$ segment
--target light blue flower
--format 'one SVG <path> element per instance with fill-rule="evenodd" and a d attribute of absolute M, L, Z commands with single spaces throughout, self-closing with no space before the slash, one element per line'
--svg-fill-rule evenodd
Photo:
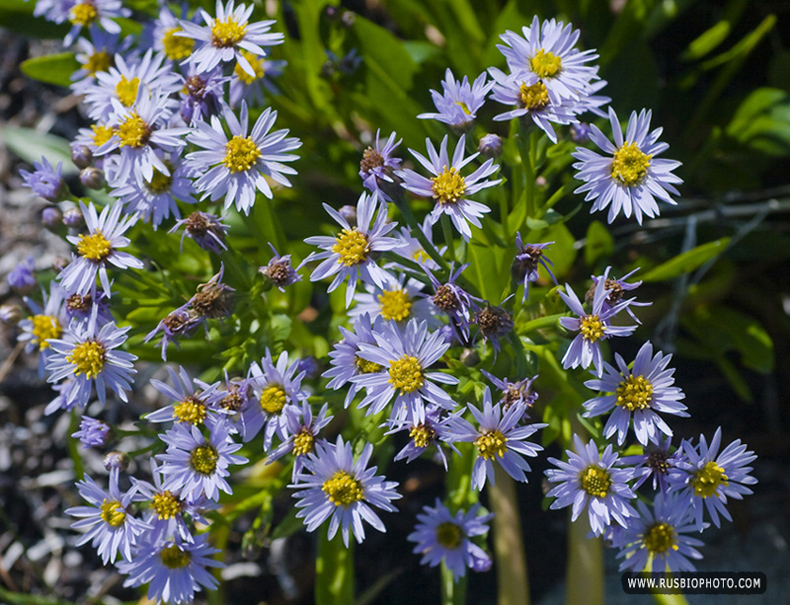
<path fill-rule="evenodd" d="M 495 82 L 487 82 L 487 74 L 483 72 L 470 84 L 466 75 L 461 82 L 455 79 L 451 70 L 447 68 L 445 78 L 442 82 L 443 94 L 431 89 L 431 96 L 436 107 L 437 113 L 424 113 L 416 116 L 421 119 L 434 119 L 447 124 L 459 130 L 468 130 L 474 123 L 477 113 L 485 102 L 487 95 Z"/>

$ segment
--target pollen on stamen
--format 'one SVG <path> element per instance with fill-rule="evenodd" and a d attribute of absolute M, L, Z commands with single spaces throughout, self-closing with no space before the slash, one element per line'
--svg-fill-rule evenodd
<path fill-rule="evenodd" d="M 179 60 L 187 58 L 192 52 L 195 41 L 191 38 L 175 35 L 184 30 L 180 27 L 176 26 L 166 30 L 162 39 L 163 49 L 166 56 L 172 60 Z"/>
<path fill-rule="evenodd" d="M 616 391 L 616 405 L 620 406 L 629 411 L 642 410 L 650 407 L 652 401 L 653 387 L 651 383 L 643 376 L 634 376 L 632 375 L 621 382 Z"/>
<path fill-rule="evenodd" d="M 138 77 L 134 77 L 130 80 L 123 76 L 122 75 L 115 87 L 116 95 L 121 103 L 128 108 L 133 105 L 137 96 L 140 81 Z"/>
<path fill-rule="evenodd" d="M 250 170 L 256 163 L 261 154 L 260 150 L 251 137 L 245 138 L 235 134 L 228 142 L 226 146 L 226 155 L 222 162 L 233 174 Z"/>
<path fill-rule="evenodd" d="M 595 465 L 591 465 L 584 469 L 581 474 L 580 479 L 581 488 L 590 495 L 594 497 L 602 498 L 606 497 L 612 484 L 612 480 L 609 472 Z"/>
<path fill-rule="evenodd" d="M 77 252 L 84 258 L 94 261 L 101 261 L 111 254 L 112 247 L 109 241 L 104 236 L 100 230 L 96 230 L 93 234 L 88 235 L 82 234 L 77 245 Z"/>
<path fill-rule="evenodd" d="M 540 78 L 551 78 L 557 75 L 561 70 L 561 58 L 541 48 L 530 60 L 530 65 L 533 72 Z"/>
<path fill-rule="evenodd" d="M 366 260 L 369 252 L 369 245 L 366 235 L 355 228 L 352 229 L 343 229 L 336 238 L 336 242 L 332 248 L 332 252 L 338 254 L 338 263 L 342 264 L 349 267 L 362 263 Z"/>
<path fill-rule="evenodd" d="M 645 154 L 635 142 L 625 142 L 614 154 L 611 169 L 611 178 L 626 186 L 635 186 L 640 184 L 645 178 L 650 167 L 650 161 L 652 156 Z"/>
<path fill-rule="evenodd" d="M 89 379 L 93 379 L 97 377 L 102 370 L 105 362 L 106 356 L 105 346 L 96 341 L 90 340 L 76 345 L 72 351 L 65 359 L 70 363 L 75 366 L 74 372 L 76 377 L 83 374 Z"/>
<path fill-rule="evenodd" d="M 503 457 L 507 449 L 507 439 L 500 430 L 486 431 L 473 442 L 478 449 L 478 455 L 486 460 L 499 458 Z"/>
<path fill-rule="evenodd" d="M 395 388 L 407 393 L 411 393 L 423 387 L 425 379 L 424 380 L 423 369 L 416 356 L 405 355 L 399 359 L 390 362 L 389 377 L 388 382 Z"/>
<path fill-rule="evenodd" d="M 76 25 L 86 27 L 92 24 L 98 16 L 98 11 L 92 2 L 82 2 L 74 5 L 70 11 L 70 22 Z"/>
<path fill-rule="evenodd" d="M 580 322 L 580 332 L 583 338 L 591 343 L 595 342 L 605 334 L 605 327 L 603 323 L 597 315 L 589 315 L 582 318 Z"/>
<path fill-rule="evenodd" d="M 246 32 L 247 23 L 239 24 L 234 16 L 230 16 L 227 20 L 223 21 L 216 18 L 211 28 L 212 34 L 212 46 L 220 48 L 225 48 L 234 46 L 243 39 Z"/>
<path fill-rule="evenodd" d="M 254 76 L 250 74 L 242 68 L 241 64 L 237 63 L 234 69 L 234 75 L 238 78 L 245 84 L 249 85 L 258 80 L 264 77 L 265 71 L 263 67 L 264 60 L 246 50 L 242 50 L 241 53 L 251 66 L 254 72 Z"/>
<path fill-rule="evenodd" d="M 399 288 L 389 290 L 385 290 L 377 297 L 379 304 L 382 317 L 387 320 L 402 321 L 409 317 L 412 304 L 407 291 Z"/>
<path fill-rule="evenodd" d="M 548 105 L 549 101 L 548 90 L 544 84 L 540 81 L 528 87 L 525 82 L 521 84 L 520 89 L 519 99 L 523 107 L 531 111 L 539 111 Z"/>
<path fill-rule="evenodd" d="M 466 186 L 464 177 L 459 174 L 457 169 L 444 166 L 442 172 L 437 176 L 432 178 L 433 184 L 432 186 L 433 196 L 437 203 L 444 205 L 457 203 L 466 191 Z"/>

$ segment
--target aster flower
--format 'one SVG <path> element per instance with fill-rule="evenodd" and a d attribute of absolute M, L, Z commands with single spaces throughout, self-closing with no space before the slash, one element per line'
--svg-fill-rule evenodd
<path fill-rule="evenodd" d="M 539 279 L 538 267 L 542 265 L 551 277 L 555 284 L 558 284 L 549 266 L 553 264 L 551 260 L 544 256 L 543 249 L 555 242 L 547 242 L 539 244 L 525 244 L 522 239 L 519 231 L 516 235 L 516 246 L 517 252 L 511 266 L 511 275 L 514 281 L 524 284 L 524 291 L 522 299 L 522 304 L 528 299 L 529 295 L 528 289 L 530 283 L 535 282 Z"/>
<path fill-rule="evenodd" d="M 609 308 L 613 307 L 625 298 L 626 294 L 643 284 L 641 280 L 634 283 L 629 283 L 625 281 L 627 279 L 639 270 L 639 267 L 626 274 L 620 278 L 597 276 L 591 276 L 593 282 L 585 297 L 585 301 L 591 305 L 594 296 L 595 290 L 599 280 L 604 279 L 607 296 L 604 301 L 604 307 Z M 634 321 L 641 323 L 631 309 L 632 306 L 637 307 L 643 307 L 652 305 L 652 302 L 638 302 L 631 297 L 628 307 L 625 310 Z"/>
<path fill-rule="evenodd" d="M 123 235 L 135 222 L 135 217 L 120 218 L 123 207 L 122 203 L 118 201 L 103 208 L 101 214 L 97 214 L 96 209 L 92 202 L 86 205 L 80 201 L 80 205 L 88 230 L 88 235 L 67 236 L 68 241 L 77 246 L 78 255 L 72 255 L 72 261 L 57 277 L 67 293 L 83 295 L 90 293 L 95 296 L 97 274 L 102 285 L 105 296 L 109 297 L 111 293 L 111 286 L 107 271 L 108 263 L 120 269 L 142 269 L 144 265 L 140 260 L 125 252 L 118 250 L 129 245 L 130 240 Z"/>
<path fill-rule="evenodd" d="M 288 424 L 284 413 L 287 408 L 293 407 L 298 411 L 298 404 L 308 401 L 308 393 L 302 387 L 301 383 L 304 377 L 304 371 L 297 373 L 299 359 L 293 360 L 289 365 L 289 355 L 287 351 L 281 352 L 275 365 L 268 347 L 260 364 L 252 362 L 249 372 L 250 385 L 253 391 L 255 405 L 251 405 L 241 411 L 242 428 L 241 433 L 245 442 L 255 437 L 262 427 L 264 428 L 264 451 L 269 451 L 275 434 L 283 441 L 287 438 Z"/>
<path fill-rule="evenodd" d="M 237 107 L 244 101 L 248 101 L 255 106 L 266 106 L 264 91 L 272 95 L 279 94 L 278 90 L 271 81 L 272 78 L 281 75 L 288 61 L 283 60 L 269 60 L 255 55 L 243 49 L 242 54 L 247 60 L 254 72 L 254 76 L 249 73 L 237 62 L 229 82 L 229 102 L 231 107 Z"/>
<path fill-rule="evenodd" d="M 23 261 L 22 261 L 7 275 L 6 280 L 9 286 L 13 289 L 19 292 L 29 292 L 37 283 L 33 273 L 35 269 L 35 260 L 31 254 Z"/>
<path fill-rule="evenodd" d="M 192 53 L 196 40 L 178 34 L 183 31 L 180 21 L 166 6 L 162 6 L 159 11 L 158 18 L 154 20 L 152 28 L 147 32 L 150 36 L 150 44 L 154 51 L 161 53 L 168 59 L 175 62 L 187 59 Z M 184 14 L 187 6 L 184 6 Z M 182 13 L 182 17 L 187 16 Z"/>
<path fill-rule="evenodd" d="M 219 390 L 220 382 L 209 385 L 200 381 L 193 380 L 181 365 L 178 372 L 167 366 L 167 369 L 171 385 L 155 379 L 150 380 L 151 385 L 160 393 L 173 403 L 148 414 L 143 417 L 150 422 L 159 423 L 172 421 L 196 425 L 203 424 L 208 416 L 215 414 L 218 410 L 218 403 L 222 396 Z"/>
<path fill-rule="evenodd" d="M 420 296 L 424 284 L 401 273 L 397 279 L 390 279 L 383 288 L 370 285 L 366 286 L 367 293 L 359 293 L 355 295 L 356 306 L 348 311 L 348 317 L 354 318 L 367 313 L 373 319 L 380 316 L 386 321 L 394 321 L 402 324 L 411 319 L 435 321 L 430 304 L 424 297 Z"/>
<path fill-rule="evenodd" d="M 447 214 L 458 232 L 468 241 L 471 236 L 471 230 L 468 223 L 481 228 L 479 218 L 491 209 L 487 206 L 468 198 L 482 190 L 499 184 L 501 180 L 487 180 L 498 168 L 491 159 L 486 160 L 480 167 L 465 177 L 460 174 L 461 170 L 479 155 L 477 152 L 465 158 L 465 135 L 461 136 L 451 160 L 448 155 L 448 136 L 444 135 L 438 155 L 430 140 L 426 138 L 426 143 L 429 159 L 411 149 L 409 151 L 422 166 L 434 176 L 426 178 L 411 170 L 397 171 L 398 176 L 403 180 L 403 187 L 416 195 L 435 200 L 435 206 L 429 215 L 432 224 L 438 222 L 442 214 Z"/>
<path fill-rule="evenodd" d="M 75 544 L 80 546 L 90 541 L 92 546 L 96 548 L 104 564 L 115 561 L 119 552 L 124 559 L 132 560 L 132 547 L 139 536 L 150 529 L 149 525 L 134 517 L 129 509 L 134 493 L 134 489 L 122 493 L 118 487 L 119 471 L 116 469 L 111 472 L 108 492 L 99 487 L 90 476 L 85 475 L 84 480 L 76 483 L 80 496 L 91 505 L 66 508 L 66 514 L 80 518 L 72 524 L 72 528 L 77 530 L 88 529 Z"/>
<path fill-rule="evenodd" d="M 681 165 L 678 161 L 656 158 L 660 154 L 668 149 L 668 144 L 658 142 L 662 129 L 650 130 L 651 111 L 643 109 L 639 114 L 632 111 L 624 138 L 615 110 L 609 108 L 609 117 L 615 141 L 614 146 L 596 125 L 591 125 L 591 139 L 608 157 L 584 148 L 578 148 L 572 155 L 579 161 L 572 166 L 579 171 L 575 178 L 584 182 L 574 193 L 586 193 L 585 201 L 593 201 L 591 212 L 609 207 L 608 222 L 612 222 L 621 211 L 628 218 L 633 214 L 638 223 L 642 223 L 643 214 L 653 218 L 659 214 L 658 200 L 672 205 L 676 204 L 669 194 L 679 194 L 674 185 L 684 182 L 671 172 Z"/>
<path fill-rule="evenodd" d="M 440 266 L 431 257 L 425 250 L 421 242 L 416 238 L 408 227 L 404 227 L 394 233 L 401 245 L 393 250 L 394 254 L 403 258 L 414 262 L 431 270 L 439 270 Z M 448 247 L 441 245 L 434 245 L 433 238 L 431 217 L 428 215 L 419 228 L 425 236 L 429 243 L 432 244 L 440 256 L 443 256 Z M 404 268 L 402 264 L 397 262 L 386 264 L 384 268 L 402 271 Z"/>
<path fill-rule="evenodd" d="M 297 282 L 301 281 L 301 277 L 293 267 L 291 263 L 291 254 L 281 256 L 270 242 L 269 244 L 274 254 L 274 255 L 265 267 L 259 267 L 258 272 L 272 285 L 278 288 L 281 292 L 285 292 L 285 288 Z"/>
<path fill-rule="evenodd" d="M 500 379 L 485 370 L 481 370 L 484 376 L 503 393 L 499 403 L 506 412 L 512 405 L 522 404 L 524 407 L 524 416 L 526 417 L 530 408 L 533 406 L 538 397 L 538 393 L 532 389 L 532 384 L 537 378 L 537 376 L 522 379 L 515 382 L 510 382 L 508 378 Z"/>
<path fill-rule="evenodd" d="M 160 343 L 162 360 L 167 362 L 167 349 L 171 341 L 175 342 L 178 347 L 178 342 L 175 337 L 189 337 L 195 329 L 206 321 L 206 316 L 200 315 L 188 302 L 170 313 L 161 320 L 154 329 L 146 335 L 144 342 L 148 342 L 161 332 L 162 336 Z"/>
<path fill-rule="evenodd" d="M 248 215 L 255 202 L 256 191 L 260 191 L 270 200 L 273 196 L 267 177 L 286 187 L 290 187 L 290 181 L 283 175 L 296 174 L 295 170 L 281 163 L 295 161 L 299 157 L 288 152 L 300 148 L 301 142 L 296 138 L 285 138 L 289 130 L 280 130 L 270 133 L 278 114 L 269 107 L 262 113 L 250 131 L 247 104 L 242 102 L 240 121 L 229 107 L 222 112 L 230 133 L 228 137 L 219 118 L 212 114 L 210 123 L 198 122 L 188 137 L 189 141 L 203 150 L 190 153 L 185 157 L 192 168 L 202 174 L 195 182 L 196 189 L 203 194 L 203 199 L 210 197 L 212 202 L 224 196 L 224 205 L 227 210 L 235 204 L 238 211 Z"/>
<path fill-rule="evenodd" d="M 359 544 L 365 539 L 363 519 L 379 531 L 386 532 L 385 527 L 371 507 L 379 508 L 389 512 L 396 511 L 391 501 L 402 497 L 396 490 L 397 482 L 385 481 L 384 476 L 376 475 L 377 467 L 367 468 L 373 449 L 372 443 L 366 444 L 355 462 L 351 443 L 346 443 L 339 435 L 336 443 L 322 442 L 316 443 L 316 452 L 307 454 L 302 471 L 297 474 L 293 484 L 288 486 L 297 490 L 292 496 L 298 500 L 295 506 L 300 509 L 296 514 L 297 518 L 303 518 L 308 531 L 312 532 L 329 519 L 328 536 L 330 540 L 341 530 L 344 543 L 348 547 L 350 531 Z"/>
<path fill-rule="evenodd" d="M 656 444 L 648 443 L 642 454 L 620 457 L 623 465 L 634 467 L 634 489 L 638 488 L 652 476 L 652 489 L 665 493 L 669 492 L 669 480 L 670 474 L 680 463 L 685 462 L 686 458 L 682 447 L 678 448 L 673 452 L 671 448 L 671 436 L 666 436 Z"/>
<path fill-rule="evenodd" d="M 394 457 L 394 461 L 405 459 L 408 464 L 419 457 L 434 445 L 438 456 L 447 470 L 447 458 L 440 442 L 449 446 L 454 452 L 459 453 L 452 443 L 449 428 L 451 417 L 442 417 L 443 408 L 434 404 L 430 404 L 426 407 L 424 421 L 417 423 L 405 418 L 388 419 L 387 424 L 391 427 L 387 434 L 391 434 L 407 430 L 410 440 Z"/>
<path fill-rule="evenodd" d="M 559 509 L 572 505 L 572 521 L 576 520 L 586 507 L 593 535 L 600 536 L 612 520 L 627 528 L 631 517 L 637 517 L 638 513 L 629 502 L 637 497 L 627 483 L 633 478 L 633 468 L 621 468 L 621 462 L 610 443 L 601 455 L 594 441 L 590 440 L 588 444 L 584 445 L 578 435 L 574 434 L 573 438 L 575 451 L 565 450 L 569 460 L 566 462 L 553 458 L 547 460 L 558 468 L 546 470 L 546 475 L 549 483 L 557 483 L 546 496 L 557 499 L 550 504 L 550 509 Z"/>
<path fill-rule="evenodd" d="M 32 163 L 35 171 L 31 172 L 21 169 L 19 172 L 23 179 L 24 186 L 31 188 L 34 193 L 51 202 L 59 202 L 67 198 L 70 194 L 69 189 L 62 176 L 62 162 L 59 162 L 56 168 L 53 168 L 46 158 L 42 156 L 41 161 Z"/>
<path fill-rule="evenodd" d="M 352 331 L 339 325 L 340 332 L 343 338 L 335 344 L 333 350 L 328 353 L 331 367 L 321 375 L 331 379 L 327 385 L 328 389 L 338 390 L 348 384 L 344 405 L 347 409 L 361 387 L 351 379 L 360 374 L 383 372 L 383 367 L 376 363 L 367 360 L 359 356 L 360 344 L 364 343 L 375 346 L 376 341 L 373 335 L 373 330 L 379 332 L 383 323 L 383 319 L 378 317 L 375 321 L 375 329 L 368 314 L 362 314 L 355 319 Z"/>
<path fill-rule="evenodd" d="M 478 327 L 484 341 L 490 341 L 496 355 L 501 348 L 500 340 L 512 332 L 515 324 L 510 313 L 501 306 L 492 305 L 491 303 L 486 301 L 486 306 L 478 310 L 474 317 L 474 322 Z M 502 304 L 506 304 L 504 300 Z"/>
<path fill-rule="evenodd" d="M 573 290 L 566 284 L 566 293 L 559 292 L 560 296 L 578 318 L 564 317 L 560 318 L 560 324 L 568 330 L 579 332 L 571 343 L 564 356 L 562 361 L 564 369 L 579 367 L 587 368 L 593 363 L 596 375 L 600 377 L 604 371 L 602 354 L 599 341 L 616 336 L 628 336 L 635 330 L 636 326 L 617 326 L 611 325 L 610 320 L 621 311 L 626 308 L 631 301 L 625 300 L 612 307 L 604 308 L 604 302 L 607 297 L 605 288 L 605 284 L 608 273 L 608 268 L 596 287 L 591 312 L 587 313 Z"/>
<path fill-rule="evenodd" d="M 194 541 L 186 541 L 179 539 L 165 541 L 141 542 L 135 550 L 133 558 L 127 562 L 121 562 L 117 565 L 120 572 L 129 576 L 124 582 L 125 587 L 135 587 L 151 582 L 146 595 L 151 602 L 176 603 L 192 603 L 196 592 L 202 587 L 214 590 L 219 584 L 206 567 L 224 567 L 223 563 L 211 557 L 220 551 L 208 545 L 208 534 L 194 536 Z"/>
<path fill-rule="evenodd" d="M 503 104 L 511 106 L 516 105 L 515 109 L 496 115 L 493 119 L 497 121 L 505 121 L 514 118 L 530 118 L 538 128 L 544 131 L 553 143 L 557 143 L 557 136 L 552 124 L 566 125 L 577 121 L 575 116 L 579 111 L 579 102 L 573 99 L 562 98 L 558 99 L 552 99 L 544 83 L 533 73 L 524 71 L 509 75 L 496 68 L 492 67 L 488 70 L 494 81 L 494 85 L 491 94 L 491 99 Z"/>
<path fill-rule="evenodd" d="M 72 25 L 64 40 L 64 45 L 67 47 L 71 45 L 83 28 L 98 25 L 107 32 L 113 34 L 120 34 L 121 28 L 113 19 L 121 17 L 129 17 L 132 11 L 127 8 L 123 8 L 121 0 L 77 0 L 69 7 L 68 19 Z"/>
<path fill-rule="evenodd" d="M 449 347 L 439 332 L 429 333 L 426 323 L 411 319 L 402 332 L 393 322 L 384 322 L 373 331 L 376 346 L 359 342 L 359 357 L 388 370 L 384 372 L 359 373 L 350 380 L 366 388 L 366 396 L 359 405 L 360 409 L 370 405 L 367 414 L 378 414 L 394 398 L 391 419 L 407 419 L 418 425 L 425 420 L 425 404 L 432 403 L 446 409 L 453 409 L 456 405 L 440 385 L 454 385 L 458 383 L 458 379 L 448 374 L 428 371 L 440 359 Z"/>
<path fill-rule="evenodd" d="M 75 58 L 82 67 L 74 72 L 71 76 L 72 83 L 70 86 L 71 90 L 78 94 L 85 94 L 96 81 L 97 74 L 101 72 L 109 72 L 110 68 L 114 66 L 116 54 L 121 54 L 128 49 L 131 43 L 131 37 L 127 37 L 122 41 L 118 40 L 120 35 L 107 32 L 98 28 L 90 28 L 90 39 L 82 37 L 76 41 L 80 51 L 76 53 Z"/>
<path fill-rule="evenodd" d="M 75 402 L 82 407 L 88 404 L 94 383 L 100 401 L 104 406 L 106 399 L 106 390 L 110 388 L 124 403 L 128 400 L 127 393 L 130 389 L 136 371 L 133 366 L 136 356 L 126 352 L 117 350 L 126 340 L 130 327 L 117 328 L 114 322 L 109 322 L 99 325 L 95 313 L 86 325 L 72 323 L 59 339 L 49 339 L 52 352 L 46 363 L 46 368 L 49 373 L 48 382 L 56 383 L 66 378 L 74 378 L 74 385 L 69 391 L 66 404 L 71 407 Z"/>
<path fill-rule="evenodd" d="M 561 21 L 544 20 L 542 24 L 536 15 L 529 27 L 523 26 L 522 31 L 523 37 L 512 31 L 507 31 L 499 37 L 505 43 L 496 47 L 505 56 L 508 66 L 513 73 L 527 72 L 534 75 L 545 87 L 550 98 L 556 102 L 564 98 L 577 100 L 587 89 L 593 79 L 597 79 L 597 68 L 585 64 L 597 58 L 594 50 L 580 51 L 575 47 L 581 32 L 573 29 L 571 24 L 565 24 Z"/>
<path fill-rule="evenodd" d="M 95 297 L 90 294 L 81 295 L 77 294 L 72 294 L 65 298 L 64 310 L 66 319 L 66 325 L 71 325 L 72 322 L 83 325 L 87 325 L 91 318 L 95 310 L 97 320 L 100 325 L 114 320 L 110 311 L 108 301 L 103 292 L 96 292 Z"/>
<path fill-rule="evenodd" d="M 277 447 L 270 452 L 267 457 L 267 465 L 292 452 L 294 456 L 293 479 L 302 470 L 306 455 L 315 451 L 316 439 L 321 430 L 329 424 L 333 418 L 332 414 L 327 417 L 328 404 L 324 403 L 316 417 L 310 405 L 306 400 L 301 402 L 301 407 L 289 406 L 284 409 L 283 414 L 285 421 L 287 438 Z"/>
<path fill-rule="evenodd" d="M 649 564 L 652 572 L 693 572 L 697 569 L 689 559 L 701 560 L 702 556 L 695 548 L 705 545 L 701 540 L 682 535 L 696 529 L 694 525 L 689 523 L 688 506 L 677 497 L 659 492 L 656 496 L 652 510 L 641 500 L 637 501 L 639 517 L 635 519 L 630 519 L 628 525 L 620 534 L 618 538 L 619 551 L 616 558 L 623 559 L 618 571 L 642 572 L 646 570 Z"/>
<path fill-rule="evenodd" d="M 469 341 L 470 332 L 470 321 L 476 312 L 480 310 L 479 304 L 480 300 L 467 292 L 455 282 L 469 265 L 468 263 L 460 266 L 456 269 L 451 265 L 447 280 L 443 282 L 438 280 L 427 265 L 423 267 L 429 278 L 433 287 L 434 294 L 428 298 L 433 307 L 450 317 L 450 325 L 455 335 L 463 342 Z"/>
<path fill-rule="evenodd" d="M 495 82 L 487 82 L 487 74 L 484 72 L 477 77 L 471 86 L 466 75 L 461 82 L 455 79 L 451 70 L 447 68 L 445 78 L 442 82 L 443 94 L 431 89 L 431 95 L 438 113 L 424 113 L 416 116 L 421 119 L 435 119 L 461 131 L 468 130 L 473 126 L 478 111 L 483 105 L 489 92 Z"/>
<path fill-rule="evenodd" d="M 83 415 L 80 422 L 79 431 L 72 433 L 72 437 L 80 439 L 83 444 L 83 449 L 87 449 L 93 447 L 102 447 L 107 444 L 110 431 L 110 427 L 105 423 L 97 419 Z"/>
<path fill-rule="evenodd" d="M 614 354 L 619 371 L 604 361 L 604 376 L 584 383 L 587 388 L 612 394 L 593 398 L 584 403 L 585 411 L 583 416 L 589 418 L 612 412 L 604 428 L 604 435 L 608 440 L 616 431 L 618 446 L 623 444 L 633 416 L 633 427 L 638 441 L 644 446 L 649 442 L 658 443 L 661 433 L 671 437 L 672 431 L 658 413 L 671 414 L 682 417 L 688 417 L 685 405 L 679 402 L 685 396 L 681 389 L 674 386 L 674 368 L 666 369 L 672 357 L 659 351 L 653 356 L 653 345 L 648 341 L 640 348 L 631 370 L 619 354 Z"/>
<path fill-rule="evenodd" d="M 489 529 L 487 523 L 493 518 L 493 514 L 479 515 L 480 503 L 476 504 L 467 512 L 459 509 L 454 515 L 437 498 L 434 507 L 424 506 L 422 514 L 417 515 L 418 522 L 412 533 L 407 536 L 407 540 L 417 543 L 412 552 L 422 555 L 421 563 L 436 567 L 443 561 L 452 572 L 455 583 L 461 577 L 465 576 L 467 568 L 475 569 L 481 560 L 490 560 L 490 556 L 470 539 L 474 537 L 486 534 Z"/>
<path fill-rule="evenodd" d="M 307 237 L 304 242 L 322 248 L 321 252 L 311 253 L 305 261 L 322 260 L 310 277 L 311 281 L 317 281 L 330 276 L 335 277 L 327 290 L 331 292 L 335 289 L 348 277 L 348 283 L 346 291 L 346 306 L 351 305 L 358 279 L 383 288 L 391 276 L 377 265 L 374 258 L 375 253 L 389 251 L 398 247 L 399 241 L 387 236 L 398 224 L 387 222 L 386 206 L 382 205 L 376 194 L 369 195 L 362 193 L 357 204 L 357 225 L 352 227 L 342 215 L 326 203 L 322 206 L 343 229 L 336 237 L 322 236 Z"/>
<path fill-rule="evenodd" d="M 178 220 L 168 233 L 175 233 L 179 228 L 184 227 L 184 231 L 181 238 L 181 251 L 183 251 L 183 243 L 184 237 L 190 237 L 203 249 L 219 254 L 226 250 L 225 239 L 229 227 L 221 222 L 221 218 L 209 213 L 197 211 L 190 214 L 187 218 Z"/>
<path fill-rule="evenodd" d="M 245 50 L 256 56 L 264 57 L 267 53 L 262 47 L 283 43 L 284 35 L 280 33 L 267 33 L 275 22 L 271 20 L 252 23 L 248 22 L 255 6 L 241 4 L 235 6 L 234 0 L 230 0 L 223 6 L 221 0 L 216 0 L 216 17 L 212 17 L 202 8 L 198 12 L 205 25 L 200 25 L 186 21 L 180 21 L 183 31 L 174 35 L 191 38 L 198 42 L 198 47 L 193 52 L 193 59 L 201 71 L 209 71 L 220 63 L 236 61 L 249 76 L 255 76 L 255 70 L 241 51 Z"/>
<path fill-rule="evenodd" d="M 188 125 L 194 126 L 203 121 L 209 120 L 211 116 L 218 115 L 227 107 L 224 97 L 224 86 L 230 79 L 223 75 L 222 68 L 218 66 L 212 70 L 204 72 L 199 70 L 192 60 L 186 62 L 182 69 L 184 73 L 184 86 L 181 92 L 181 98 L 180 115 Z"/>
<path fill-rule="evenodd" d="M 523 456 L 535 457 L 543 448 L 539 445 L 524 441 L 539 429 L 548 425 L 540 423 L 520 425 L 525 409 L 522 403 L 517 403 L 505 411 L 499 403 L 493 404 L 490 390 L 487 386 L 483 394 L 483 411 L 471 404 L 467 406 L 478 426 L 476 427 L 460 416 L 452 417 L 449 432 L 452 441 L 473 442 L 479 452 L 472 471 L 472 485 L 481 491 L 487 479 L 495 483 L 493 461 L 496 461 L 516 481 L 527 482 L 525 471 L 532 470 Z"/>
<path fill-rule="evenodd" d="M 738 439 L 732 442 L 719 453 L 721 442 L 721 427 L 718 427 L 709 446 L 704 436 L 700 434 L 700 441 L 697 447 L 684 440 L 682 446 L 686 459 L 678 462 L 677 468 L 670 470 L 669 483 L 670 491 L 679 491 L 681 499 L 690 507 L 694 523 L 699 531 L 703 530 L 703 510 L 707 510 L 714 524 L 720 528 L 720 515 L 731 522 L 731 517 L 726 508 L 728 497 L 740 500 L 744 496 L 754 492 L 747 486 L 756 484 L 757 480 L 749 474 L 753 469 L 748 465 L 758 457 L 751 451 L 747 451 L 747 446 Z"/>
<path fill-rule="evenodd" d="M 211 500 L 218 500 L 220 490 L 229 494 L 233 492 L 226 479 L 230 474 L 229 465 L 247 463 L 247 458 L 233 454 L 243 446 L 233 441 L 230 434 L 230 424 L 223 416 L 207 417 L 205 422 L 210 434 L 208 438 L 204 437 L 196 425 L 185 423 L 177 423 L 160 438 L 168 445 L 166 453 L 156 455 L 157 459 L 164 462 L 160 470 L 165 477 L 163 487 L 171 491 L 180 490 L 181 498 L 196 499 L 202 495 Z"/>
<path fill-rule="evenodd" d="M 399 168 L 402 160 L 393 155 L 394 151 L 401 144 L 402 138 L 395 142 L 396 132 L 391 133 L 385 142 L 380 141 L 380 130 L 376 131 L 375 145 L 367 147 L 363 153 L 363 158 L 360 164 L 359 174 L 363 181 L 363 185 L 373 194 L 378 193 L 381 199 L 385 201 L 392 201 L 390 194 L 397 190 L 396 172 Z"/>

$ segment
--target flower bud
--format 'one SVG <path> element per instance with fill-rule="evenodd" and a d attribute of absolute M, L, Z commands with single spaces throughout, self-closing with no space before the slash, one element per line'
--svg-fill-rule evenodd
<path fill-rule="evenodd" d="M 503 146 L 501 138 L 495 134 L 487 134 L 480 139 L 478 150 L 482 156 L 492 159 L 499 157 L 502 154 Z"/>

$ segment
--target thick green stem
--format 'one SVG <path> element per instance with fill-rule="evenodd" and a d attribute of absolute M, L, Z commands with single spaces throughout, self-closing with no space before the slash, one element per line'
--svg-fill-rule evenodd
<path fill-rule="evenodd" d="M 336 534 L 333 540 L 329 540 L 325 526 L 318 529 L 319 536 L 318 553 L 316 560 L 316 584 L 315 589 L 316 605 L 351 605 L 354 601 L 354 576 L 353 557 L 354 543 L 351 539 L 347 548 L 343 542 L 341 533 Z"/>
<path fill-rule="evenodd" d="M 447 247 L 451 260 L 456 260 L 455 245 L 452 233 L 452 228 L 449 216 L 446 214 L 441 214 L 440 221 L 445 243 Z"/>
<path fill-rule="evenodd" d="M 453 573 L 447 566 L 445 562 L 442 562 L 441 569 L 442 594 L 441 601 L 441 605 L 465 605 L 466 601 L 466 594 L 467 578 L 466 576 L 459 578 L 457 582 L 454 579 Z"/>
<path fill-rule="evenodd" d="M 495 483 L 488 486 L 490 502 L 494 513 L 493 526 L 493 541 L 497 574 L 498 596 L 498 605 L 530 605 L 528 574 L 516 494 L 515 482 L 500 466 L 495 464 Z"/>

